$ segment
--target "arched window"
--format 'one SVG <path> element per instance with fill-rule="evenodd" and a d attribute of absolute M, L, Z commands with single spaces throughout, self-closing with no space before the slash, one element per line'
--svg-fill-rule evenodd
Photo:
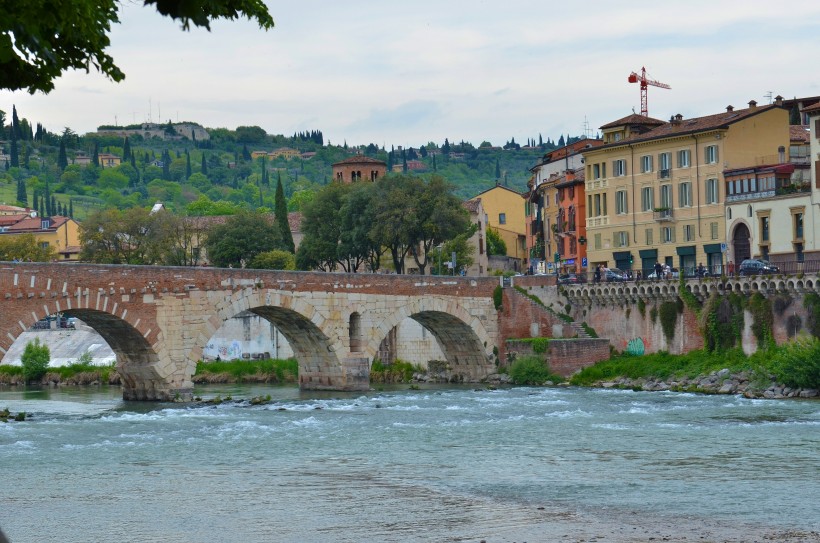
<path fill-rule="evenodd" d="M 753 206 L 749 205 L 747 207 L 747 215 L 748 217 L 752 217 L 753 215 L 752 207 Z"/>
<path fill-rule="evenodd" d="M 360 352 L 362 344 L 361 335 L 361 318 L 359 313 L 355 312 L 350 315 L 349 322 L 349 336 L 350 352 Z"/>
<path fill-rule="evenodd" d="M 732 218 L 732 212 L 731 208 L 727 208 L 726 213 L 727 211 L 727 219 L 731 220 Z"/>

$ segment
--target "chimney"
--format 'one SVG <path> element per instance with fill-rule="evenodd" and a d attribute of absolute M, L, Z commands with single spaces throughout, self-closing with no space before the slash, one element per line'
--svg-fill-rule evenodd
<path fill-rule="evenodd" d="M 757 103 L 755 100 L 751 100 L 748 104 L 749 105 L 749 109 L 755 109 L 757 105 Z"/>
<path fill-rule="evenodd" d="M 782 107 L 783 105 L 783 98 L 781 95 L 777 95 L 775 98 L 775 105 L 778 106 Z"/>
<path fill-rule="evenodd" d="M 784 164 L 785 162 L 785 147 L 783 146 L 779 146 L 778 149 L 779 164 Z"/>
<path fill-rule="evenodd" d="M 734 109 L 732 105 L 728 105 L 726 108 L 726 111 L 729 112 L 733 112 Z"/>
<path fill-rule="evenodd" d="M 677 114 L 671 117 L 670 118 L 670 124 L 674 125 L 678 125 L 681 124 L 682 120 L 682 116 L 681 114 Z"/>
<path fill-rule="evenodd" d="M 566 181 L 574 181 L 575 177 L 575 171 L 573 170 L 566 170 L 565 173 L 565 177 Z"/>

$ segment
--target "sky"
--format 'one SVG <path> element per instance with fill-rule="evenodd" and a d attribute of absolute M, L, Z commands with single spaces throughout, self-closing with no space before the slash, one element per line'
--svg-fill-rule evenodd
<path fill-rule="evenodd" d="M 179 25 L 136 0 L 122 0 L 119 23 L 112 28 L 110 53 L 127 77 L 122 83 L 113 83 L 95 72 L 73 71 L 60 78 L 50 94 L 0 91 L 0 108 L 9 114 L 15 103 L 19 115 L 58 133 L 66 126 L 79 133 L 94 131 L 98 125 L 192 120 L 210 128 L 256 125 L 274 135 L 319 129 L 331 143 L 416 146 L 445 140 L 502 145 L 513 137 L 521 145 L 529 138 L 558 139 L 562 134 L 595 136 L 599 126 L 640 110 L 639 85 L 627 83 L 628 74 L 645 67 L 650 78 L 669 84 L 671 89 L 648 87 L 648 115 L 665 120 L 678 113 L 688 118 L 722 112 L 727 105 L 743 108 L 751 99 L 766 105 L 778 94 L 787 97 L 820 96 L 820 1 L 796 0 L 787 3 L 753 0 L 622 1 L 554 2 L 541 1 L 421 0 L 403 2 L 367 0 L 266 2 L 277 26 L 266 32 L 248 20 L 216 22 L 211 30 L 181 31 Z"/>

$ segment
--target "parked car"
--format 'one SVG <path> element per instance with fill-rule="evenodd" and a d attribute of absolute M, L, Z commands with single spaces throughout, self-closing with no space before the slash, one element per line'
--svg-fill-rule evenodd
<path fill-rule="evenodd" d="M 778 273 L 780 271 L 778 267 L 769 263 L 768 261 L 760 259 L 746 259 L 741 262 L 739 269 L 739 275 L 746 275 L 769 274 Z"/>
<path fill-rule="evenodd" d="M 661 277 L 663 279 L 679 279 L 679 272 L 678 268 L 671 268 L 668 272 L 663 270 Z M 655 279 L 658 277 L 654 271 L 645 277 L 647 279 Z"/>
<path fill-rule="evenodd" d="M 608 282 L 626 281 L 628 278 L 625 272 L 617 268 L 605 268 L 604 280 Z"/>
<path fill-rule="evenodd" d="M 585 277 L 582 275 L 578 275 L 574 273 L 567 274 L 563 274 L 558 277 L 558 284 L 576 284 L 585 282 Z"/>

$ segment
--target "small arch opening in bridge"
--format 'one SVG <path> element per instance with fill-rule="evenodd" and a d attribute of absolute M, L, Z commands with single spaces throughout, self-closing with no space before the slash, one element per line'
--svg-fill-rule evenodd
<path fill-rule="evenodd" d="M 36 337 L 49 346 L 53 367 L 88 361 L 94 365 L 104 365 L 115 364 L 123 390 L 123 399 L 130 400 L 157 399 L 157 390 L 162 390 L 167 376 L 161 375 L 158 366 L 159 358 L 144 336 L 128 322 L 113 314 L 93 309 L 76 308 L 49 315 L 43 315 L 41 319 L 35 321 L 36 314 L 30 313 L 21 320 L 24 324 L 31 322 L 31 326 L 25 331 L 20 330 L 4 358 L 4 363 L 15 364 L 18 360 L 18 352 L 22 353 L 27 343 Z"/>
<path fill-rule="evenodd" d="M 361 315 L 357 312 L 352 312 L 349 318 L 349 343 L 351 352 L 362 352 L 361 322 Z"/>

